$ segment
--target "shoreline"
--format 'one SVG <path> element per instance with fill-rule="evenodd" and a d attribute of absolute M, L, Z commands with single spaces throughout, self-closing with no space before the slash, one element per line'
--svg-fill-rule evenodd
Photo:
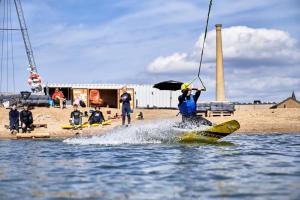
<path fill-rule="evenodd" d="M 300 109 L 277 109 L 273 110 L 269 109 L 260 109 L 256 110 L 244 110 L 236 111 L 233 116 L 223 117 L 208 117 L 207 119 L 217 124 L 234 119 L 240 123 L 241 127 L 236 133 L 239 134 L 264 134 L 289 133 L 291 134 L 296 133 L 300 133 Z M 68 123 L 69 115 L 72 110 L 71 108 L 61 110 L 58 108 L 38 108 L 38 107 L 32 110 L 35 124 L 46 123 L 48 128 L 37 128 L 32 132 L 43 133 L 50 133 L 50 139 L 62 139 L 77 136 L 77 135 L 84 136 L 90 136 L 104 134 L 112 130 L 121 125 L 121 119 L 113 120 L 112 124 L 101 127 L 87 128 L 80 130 L 62 130 L 59 125 Z M 159 109 L 136 109 L 132 115 L 132 126 L 138 123 L 135 117 L 139 112 L 143 112 L 145 120 L 139 121 L 145 123 L 157 120 L 164 119 L 180 120 L 180 117 L 175 117 L 178 111 L 177 110 Z M 2 117 L 0 131 L 0 139 L 16 139 L 16 135 L 13 135 L 3 126 L 8 124 L 8 114 L 9 110 L 0 107 L 0 113 Z M 102 112 L 107 120 L 109 115 L 112 116 L 116 113 L 120 113 L 118 109 L 102 108 Z M 87 111 L 91 108 L 84 108 L 80 111 Z M 108 114 L 107 110 L 112 114 Z M 86 117 L 83 121 L 87 121 Z"/>

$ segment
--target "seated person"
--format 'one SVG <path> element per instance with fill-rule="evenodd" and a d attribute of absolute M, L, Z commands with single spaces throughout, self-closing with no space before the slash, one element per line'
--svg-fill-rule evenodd
<path fill-rule="evenodd" d="M 144 119 L 143 114 L 141 111 L 137 116 L 136 118 L 139 120 L 143 120 Z"/>
<path fill-rule="evenodd" d="M 55 105 L 59 104 L 61 109 L 65 108 L 66 106 L 66 100 L 64 94 L 57 88 L 56 87 L 54 94 L 52 96 L 52 100 L 54 101 L 54 105 Z"/>
<path fill-rule="evenodd" d="M 15 131 L 19 133 L 19 118 L 20 114 L 18 110 L 17 111 L 17 106 L 14 104 L 11 109 L 9 113 L 9 118 L 10 124 L 9 128 L 11 133 L 13 134 L 14 132 Z"/>
<path fill-rule="evenodd" d="M 74 110 L 71 112 L 70 119 L 70 124 L 74 126 L 81 126 L 82 124 L 82 111 L 81 113 L 78 109 L 78 105 L 76 104 L 73 105 Z"/>
<path fill-rule="evenodd" d="M 96 106 L 95 109 L 96 110 L 92 112 L 91 117 L 90 115 L 88 122 L 89 120 L 90 125 L 98 123 L 101 123 L 105 121 L 103 114 L 100 110 L 100 106 Z"/>
<path fill-rule="evenodd" d="M 30 132 L 32 130 L 33 120 L 32 112 L 28 110 L 28 105 L 25 104 L 22 111 L 20 113 L 20 118 L 22 130 L 22 133 L 26 133 L 28 131 Z"/>

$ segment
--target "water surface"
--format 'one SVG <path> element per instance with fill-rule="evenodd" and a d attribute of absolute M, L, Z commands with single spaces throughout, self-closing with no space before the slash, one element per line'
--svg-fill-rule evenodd
<path fill-rule="evenodd" d="M 100 137 L 63 140 L 0 140 L 0 199 L 97 199 L 300 199 L 300 134 L 270 134 L 266 135 L 252 134 L 246 135 L 234 134 L 224 139 L 222 143 L 210 144 L 182 144 L 157 142 L 157 138 L 139 143 L 137 138 L 132 144 L 129 139 L 124 143 L 119 139 L 132 138 L 124 132 L 124 137 L 117 137 L 102 139 Z M 103 141 L 114 141 L 119 141 L 114 143 Z"/>

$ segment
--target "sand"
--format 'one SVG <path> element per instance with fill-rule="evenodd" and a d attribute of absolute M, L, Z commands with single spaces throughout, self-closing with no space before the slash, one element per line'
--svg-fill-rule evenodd
<path fill-rule="evenodd" d="M 215 123 L 219 123 L 234 119 L 240 122 L 241 127 L 238 131 L 238 133 L 278 133 L 276 132 L 285 133 L 300 133 L 300 109 L 259 109 L 257 110 L 240 110 L 235 112 L 233 116 L 227 117 L 208 117 L 208 119 Z M 35 124 L 47 124 L 47 128 L 38 128 L 34 130 L 34 132 L 43 133 L 49 133 L 52 138 L 65 138 L 74 136 L 79 134 L 82 135 L 90 135 L 104 133 L 116 127 L 121 125 L 121 119 L 113 120 L 113 124 L 102 127 L 88 128 L 81 130 L 62 130 L 60 127 L 61 124 L 68 124 L 69 118 L 72 108 L 63 109 L 55 108 L 36 108 L 32 110 Z M 175 117 L 178 112 L 177 110 L 159 109 L 136 109 L 132 116 L 133 119 L 132 126 L 136 123 L 135 117 L 140 111 L 143 112 L 145 118 L 144 122 L 161 119 L 171 118 L 176 120 L 180 120 L 180 116 Z M 16 136 L 11 134 L 4 126 L 9 124 L 8 119 L 8 114 L 9 110 L 0 107 L 0 138 L 16 138 Z M 102 108 L 105 117 L 112 116 L 116 113 L 120 113 L 120 110 L 114 109 Z M 79 109 L 82 111 L 87 111 L 90 109 L 86 108 L 87 109 Z M 109 109 L 112 114 L 106 114 Z M 87 122 L 87 117 L 82 120 Z"/>

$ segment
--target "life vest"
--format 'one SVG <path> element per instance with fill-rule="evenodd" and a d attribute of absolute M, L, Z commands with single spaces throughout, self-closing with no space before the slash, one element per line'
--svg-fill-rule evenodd
<path fill-rule="evenodd" d="M 102 117 L 101 112 L 94 111 L 92 115 L 92 118 L 91 119 L 93 123 L 101 123 L 103 121 Z"/>
<path fill-rule="evenodd" d="M 180 110 L 181 115 L 186 116 L 190 116 L 195 114 L 196 112 L 196 101 L 195 103 L 194 98 L 192 94 L 190 95 L 190 99 L 185 98 L 183 102 L 179 107 L 179 112 Z"/>
<path fill-rule="evenodd" d="M 22 121 L 27 124 L 29 124 L 33 122 L 32 115 L 33 114 L 29 111 L 24 110 L 24 112 L 23 110 L 20 114 L 21 121 Z"/>
<path fill-rule="evenodd" d="M 81 112 L 77 110 L 78 111 L 73 111 L 72 114 L 73 119 L 80 119 L 81 117 Z"/>

